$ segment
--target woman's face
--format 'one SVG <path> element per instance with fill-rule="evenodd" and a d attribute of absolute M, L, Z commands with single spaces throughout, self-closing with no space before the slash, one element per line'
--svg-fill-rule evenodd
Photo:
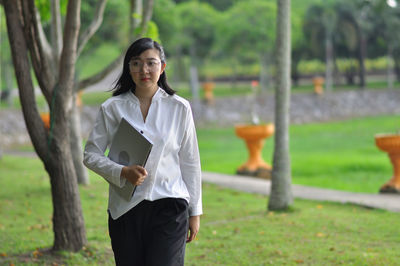
<path fill-rule="evenodd" d="M 155 92 L 158 88 L 157 82 L 158 82 L 160 76 L 163 72 L 165 68 L 165 63 L 162 63 L 157 49 L 149 49 L 142 52 L 138 57 L 132 57 L 129 63 L 129 68 L 131 76 L 133 80 L 136 85 L 136 90 L 139 90 L 151 92 Z"/>

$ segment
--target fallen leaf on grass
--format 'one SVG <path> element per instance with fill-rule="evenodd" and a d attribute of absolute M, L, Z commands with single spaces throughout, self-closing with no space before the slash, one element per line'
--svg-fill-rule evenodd
<path fill-rule="evenodd" d="M 326 235 L 324 233 L 320 232 L 319 232 L 315 235 L 318 237 L 323 237 Z"/>
<path fill-rule="evenodd" d="M 215 231 L 214 229 L 212 232 L 213 235 L 216 235 L 217 233 L 216 229 Z"/>
<path fill-rule="evenodd" d="M 298 264 L 300 264 L 304 263 L 304 260 L 300 259 L 295 259 L 297 260 L 293 260 Z"/>
<path fill-rule="evenodd" d="M 272 253 L 279 255 L 282 255 L 284 253 L 280 250 L 276 250 Z"/>
<path fill-rule="evenodd" d="M 323 207 L 323 205 L 317 205 L 317 209 L 322 209 Z"/>
<path fill-rule="evenodd" d="M 85 246 L 82 248 L 82 249 L 86 256 L 88 257 L 92 257 L 94 255 L 93 251 L 89 248 Z"/>
<path fill-rule="evenodd" d="M 34 229 L 40 230 L 44 230 L 49 229 L 49 226 L 47 225 L 41 224 L 37 224 L 35 225 L 29 226 L 28 229 L 30 231 Z"/>
<path fill-rule="evenodd" d="M 0 253 L 0 256 L 3 257 L 7 257 L 7 253 L 3 252 L 5 253 Z"/>
<path fill-rule="evenodd" d="M 37 248 L 32 254 L 34 258 L 37 258 L 43 255 Z"/>

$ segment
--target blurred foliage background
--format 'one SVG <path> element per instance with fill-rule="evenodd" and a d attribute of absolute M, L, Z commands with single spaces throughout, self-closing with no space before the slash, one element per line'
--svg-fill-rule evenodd
<path fill-rule="evenodd" d="M 200 81 L 221 81 L 260 80 L 263 88 L 273 87 L 274 65 L 276 0 L 155 0 L 152 20 L 147 35 L 159 40 L 165 48 L 167 55 L 169 80 L 173 83 L 189 82 L 189 68 L 194 65 L 198 70 Z M 391 88 L 394 79 L 400 80 L 400 8 L 395 0 L 303 0 L 292 2 L 292 81 L 295 86 L 315 76 L 331 75 L 335 85 L 358 85 L 363 88 L 366 77 L 381 76 Z M 128 35 L 129 1 L 121 0 L 113 0 L 107 2 L 103 23 L 96 35 L 90 40 L 77 64 L 78 77 L 87 77 L 103 68 L 120 54 L 125 52 L 129 40 Z M 0 10 L 1 73 L 1 88 L 3 92 L 15 87 L 5 24 L 4 9 Z M 86 28 L 92 19 L 96 0 L 82 1 L 81 20 L 81 28 Z M 47 0 L 37 0 L 44 27 L 48 27 L 50 20 Z M 327 73 L 327 59 L 333 63 L 333 72 Z M 65 12 L 67 0 L 61 0 L 62 8 Z M 325 46 L 330 42 L 333 48 L 330 53 Z"/>

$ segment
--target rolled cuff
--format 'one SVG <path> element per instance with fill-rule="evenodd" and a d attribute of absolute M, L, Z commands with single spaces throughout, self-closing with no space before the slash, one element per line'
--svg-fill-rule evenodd
<path fill-rule="evenodd" d="M 203 214 L 202 206 L 200 204 L 199 206 L 189 207 L 189 214 L 190 218 L 192 216 L 198 216 Z"/>

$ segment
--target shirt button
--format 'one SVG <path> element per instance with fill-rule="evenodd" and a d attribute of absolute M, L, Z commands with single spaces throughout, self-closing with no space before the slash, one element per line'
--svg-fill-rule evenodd
<path fill-rule="evenodd" d="M 144 133 L 141 129 L 140 133 L 143 134 Z"/>

